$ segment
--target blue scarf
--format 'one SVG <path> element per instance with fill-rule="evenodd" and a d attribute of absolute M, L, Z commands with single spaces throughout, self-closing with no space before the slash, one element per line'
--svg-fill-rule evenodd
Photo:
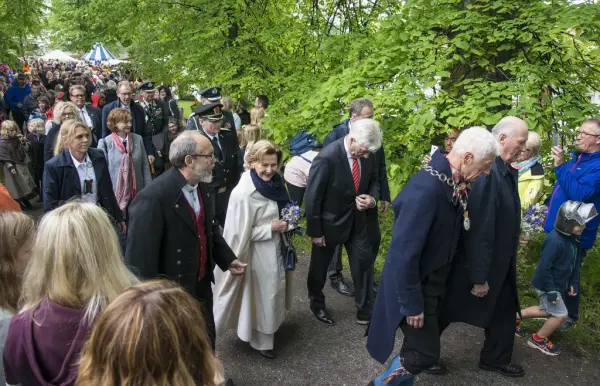
<path fill-rule="evenodd" d="M 251 169 L 250 174 L 255 187 L 259 193 L 268 199 L 276 201 L 280 212 L 289 202 L 289 198 L 288 193 L 283 183 L 283 180 L 279 173 L 275 173 L 271 181 L 263 181 L 258 175 L 255 169 Z"/>
<path fill-rule="evenodd" d="M 539 155 L 518 163 L 520 167 L 518 171 L 518 173 L 519 177 L 533 167 L 536 163 L 541 162 L 542 158 Z"/>

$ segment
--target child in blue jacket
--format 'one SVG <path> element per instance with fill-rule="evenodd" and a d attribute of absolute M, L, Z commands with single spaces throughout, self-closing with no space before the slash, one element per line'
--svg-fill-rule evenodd
<path fill-rule="evenodd" d="M 541 251 L 541 257 L 531 282 L 540 299 L 540 305 L 527 308 L 521 311 L 521 319 L 549 317 L 541 329 L 530 337 L 528 345 L 539 350 L 547 355 L 555 356 L 560 354 L 560 350 L 548 339 L 561 325 L 568 318 L 568 312 L 561 294 L 567 293 L 571 296 L 575 296 L 579 290 L 579 270 L 581 262 L 581 248 L 579 242 L 579 237 L 585 229 L 587 223 L 598 215 L 594 204 L 586 204 L 575 201 L 567 201 L 560 207 L 553 229 L 544 240 Z M 516 335 L 522 337 L 526 336 L 520 325 L 521 320 L 517 319 Z"/>

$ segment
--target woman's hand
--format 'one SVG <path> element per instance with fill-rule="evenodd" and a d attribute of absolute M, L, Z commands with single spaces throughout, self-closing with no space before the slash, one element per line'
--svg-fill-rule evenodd
<path fill-rule="evenodd" d="M 282 220 L 273 220 L 271 223 L 271 227 L 272 231 L 279 232 L 281 233 L 286 231 L 288 223 Z"/>

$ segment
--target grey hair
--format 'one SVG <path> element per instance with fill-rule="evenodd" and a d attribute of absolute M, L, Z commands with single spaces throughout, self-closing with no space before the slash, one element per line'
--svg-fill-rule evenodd
<path fill-rule="evenodd" d="M 499 139 L 500 134 L 505 134 L 508 138 L 514 135 L 519 126 L 523 125 L 527 128 L 527 124 L 521 119 L 517 117 L 512 116 L 508 116 L 503 118 L 493 127 L 492 132 L 495 138 Z"/>
<path fill-rule="evenodd" d="M 528 138 L 526 142 L 526 147 L 531 149 L 533 151 L 534 155 L 538 155 L 539 152 L 541 147 L 542 142 L 541 137 L 537 133 L 533 131 L 529 131 L 528 134 Z"/>
<path fill-rule="evenodd" d="M 125 86 L 130 88 L 133 92 L 135 89 L 131 83 L 132 82 L 130 82 L 126 80 L 122 80 L 124 81 L 119 82 L 117 86 L 117 91 L 121 92 L 120 91 L 120 89 Z"/>
<path fill-rule="evenodd" d="M 117 89 L 117 85 L 113 80 L 109 80 L 106 84 L 107 89 L 115 90 Z"/>
<path fill-rule="evenodd" d="M 596 127 L 595 132 L 597 133 L 595 134 L 600 134 L 600 118 L 597 118 L 594 117 L 586 119 L 583 123 L 585 124 L 587 123 L 594 124 Z"/>
<path fill-rule="evenodd" d="M 353 114 L 360 115 L 364 107 L 369 107 L 373 110 L 373 105 L 371 101 L 369 99 L 365 98 L 360 98 L 352 101 L 349 107 L 349 115 L 351 118 Z"/>
<path fill-rule="evenodd" d="M 367 145 L 369 149 L 369 152 L 374 153 L 382 146 L 382 135 L 379 124 L 376 120 L 368 118 L 356 121 L 351 123 L 350 133 L 359 145 Z"/>
<path fill-rule="evenodd" d="M 462 131 L 457 139 L 452 149 L 452 153 L 463 154 L 468 152 L 473 154 L 476 160 L 480 160 L 485 158 L 492 154 L 495 156 L 499 156 L 499 150 L 498 143 L 494 135 L 484 128 L 477 126 L 475 126 Z"/>
<path fill-rule="evenodd" d="M 169 152 L 169 160 L 174 167 L 181 168 L 185 166 L 185 157 L 189 155 L 197 154 L 199 146 L 196 139 L 203 134 L 197 131 L 183 131 L 172 143 Z"/>

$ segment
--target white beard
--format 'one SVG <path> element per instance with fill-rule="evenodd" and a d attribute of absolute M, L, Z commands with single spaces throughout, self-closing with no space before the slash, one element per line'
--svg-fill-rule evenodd
<path fill-rule="evenodd" d="M 211 183 L 213 179 L 212 172 L 211 174 L 203 176 L 200 178 L 200 182 L 205 183 Z"/>

